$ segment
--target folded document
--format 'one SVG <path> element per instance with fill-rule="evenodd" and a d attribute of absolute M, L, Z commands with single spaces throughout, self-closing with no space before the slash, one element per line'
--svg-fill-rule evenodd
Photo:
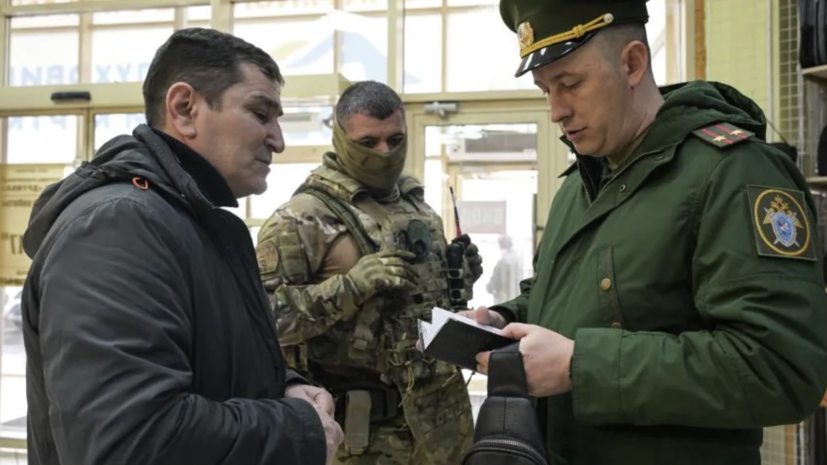
<path fill-rule="evenodd" d="M 497 328 L 479 323 L 472 319 L 454 313 L 441 308 L 435 307 L 432 311 L 432 318 L 430 323 L 419 319 L 418 326 L 420 346 L 425 355 L 476 372 L 476 362 L 475 357 L 476 353 L 499 349 L 514 343 L 515 341 L 502 335 L 501 331 Z"/>

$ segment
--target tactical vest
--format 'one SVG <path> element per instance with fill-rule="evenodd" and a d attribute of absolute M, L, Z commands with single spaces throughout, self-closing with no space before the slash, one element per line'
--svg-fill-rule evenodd
<path fill-rule="evenodd" d="M 422 200 L 422 186 L 414 178 L 404 177 L 399 180 L 400 200 L 382 205 L 369 197 L 358 183 L 346 175 L 323 165 L 316 169 L 296 192 L 315 196 L 346 226 L 359 248 L 362 256 L 386 250 L 405 250 L 419 254 L 412 267 L 418 276 L 418 289 L 390 296 L 376 297 L 365 303 L 353 320 L 339 323 L 319 341 L 310 341 L 306 351 L 307 363 L 327 371 L 348 366 L 376 373 L 386 385 L 396 387 L 401 395 L 403 415 L 415 438 L 432 447 L 439 456 L 459 461 L 460 453 L 469 447 L 473 428 L 470 400 L 461 372 L 454 366 L 424 357 L 415 346 L 418 336 L 418 319 L 430 319 L 432 307 L 449 308 L 446 259 L 445 252 L 447 247 L 441 218 Z M 284 270 L 289 277 L 290 264 L 283 261 Z M 444 434 L 451 438 L 447 443 Z M 356 386 L 345 389 L 361 389 Z"/>

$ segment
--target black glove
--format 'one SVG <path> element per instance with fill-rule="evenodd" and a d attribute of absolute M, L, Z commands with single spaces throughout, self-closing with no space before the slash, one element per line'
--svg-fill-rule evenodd
<path fill-rule="evenodd" d="M 455 239 L 451 242 L 461 242 L 465 244 L 465 251 L 464 255 L 468 268 L 470 274 L 468 284 L 471 285 L 481 277 L 483 273 L 483 268 L 482 266 L 483 260 L 476 245 L 472 243 L 470 238 L 467 234 L 463 234 Z"/>

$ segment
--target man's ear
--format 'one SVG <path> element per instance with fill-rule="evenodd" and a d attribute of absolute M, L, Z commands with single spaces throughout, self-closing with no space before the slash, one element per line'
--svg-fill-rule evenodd
<path fill-rule="evenodd" d="M 167 92 L 165 101 L 167 125 L 171 126 L 180 135 L 187 138 L 192 138 L 196 136 L 197 131 L 194 122 L 197 95 L 192 86 L 186 83 L 179 82 L 172 85 Z"/>
<path fill-rule="evenodd" d="M 646 45 L 640 41 L 634 40 L 627 44 L 623 49 L 621 53 L 621 69 L 624 73 L 628 81 L 629 86 L 633 88 L 639 85 L 646 73 L 649 67 L 649 55 Z"/>

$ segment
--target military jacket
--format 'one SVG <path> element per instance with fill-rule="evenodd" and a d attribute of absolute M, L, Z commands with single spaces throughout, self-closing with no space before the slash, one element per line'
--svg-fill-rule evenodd
<path fill-rule="evenodd" d="M 427 359 L 415 348 L 418 318 L 429 319 L 433 306 L 449 308 L 444 251 L 447 247 L 441 218 L 423 201 L 421 184 L 405 176 L 399 182 L 399 199 L 380 203 L 368 197 L 361 185 L 337 169 L 335 161 L 329 154 L 325 164 L 316 169 L 288 203 L 278 209 L 262 228 L 257 249 L 262 277 L 272 300 L 281 342 L 292 367 L 336 393 L 373 383 L 394 386 L 402 395 L 402 410 L 399 415 L 404 417 L 415 438 L 433 452 L 430 458 L 435 463 L 455 463 L 470 444 L 473 426 L 470 401 L 460 370 L 445 363 Z M 408 227 L 414 221 L 425 226 L 431 251 L 425 258 L 414 262 L 413 267 L 419 278 L 419 289 L 403 294 L 383 294 L 365 301 L 347 282 L 345 266 L 336 273 L 322 274 L 325 258 L 338 241 L 355 239 L 362 254 L 403 248 Z M 353 225 L 368 235 L 363 238 L 350 229 Z M 355 224 L 344 224 L 340 218 L 351 216 Z"/>
<path fill-rule="evenodd" d="M 535 256 L 535 276 L 521 283 L 522 296 L 495 308 L 508 319 L 543 326 L 575 340 L 571 365 L 572 393 L 540 400 L 539 412 L 545 423 L 548 446 L 576 465 L 609 464 L 760 464 L 761 427 L 800 422 L 815 410 L 827 384 L 827 306 L 822 269 L 822 251 L 816 236 L 813 202 L 803 177 L 789 158 L 764 143 L 765 119 L 757 105 L 729 86 L 698 82 L 664 89 L 665 102 L 647 134 L 626 163 L 602 180 L 598 159 L 579 156 L 553 200 L 544 236 Z"/>

